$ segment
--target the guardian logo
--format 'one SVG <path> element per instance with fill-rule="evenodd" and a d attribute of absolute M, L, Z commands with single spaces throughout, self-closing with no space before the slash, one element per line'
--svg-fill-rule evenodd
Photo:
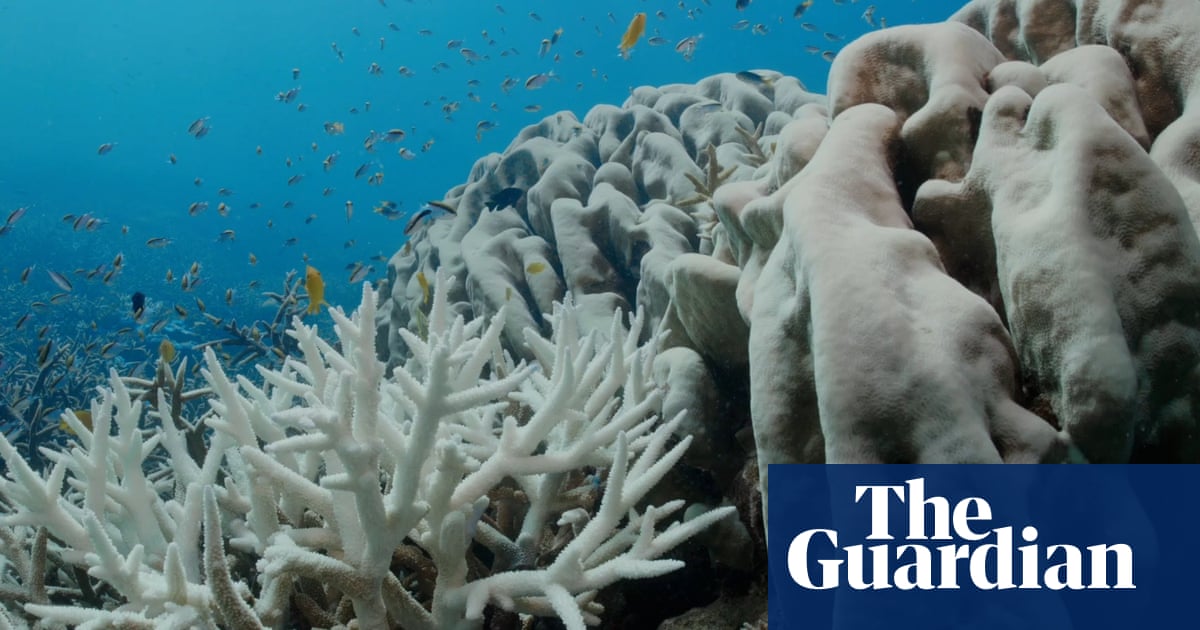
<path fill-rule="evenodd" d="M 824 590 L 846 586 L 855 590 L 955 590 L 965 586 L 985 590 L 1079 590 L 1136 589 L 1133 578 L 1134 551 L 1127 543 L 1095 544 L 1082 548 L 1067 544 L 1041 544 L 1036 526 L 1028 524 L 1015 531 L 1013 526 L 989 527 L 993 517 L 991 504 L 981 497 L 968 497 L 952 505 L 946 497 L 925 495 L 925 478 L 914 478 L 901 485 L 855 485 L 854 503 L 870 511 L 870 533 L 864 539 L 880 544 L 839 546 L 839 532 L 833 529 L 808 529 L 793 537 L 787 549 L 787 570 L 792 580 L 803 589 Z M 900 542 L 890 529 L 889 518 L 891 509 L 907 509 L 907 531 Z"/>

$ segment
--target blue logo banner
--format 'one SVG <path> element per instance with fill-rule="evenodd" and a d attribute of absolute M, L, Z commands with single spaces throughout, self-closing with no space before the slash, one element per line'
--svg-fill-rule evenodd
<path fill-rule="evenodd" d="M 1200 628 L 1200 466 L 872 465 L 770 465 L 768 478 L 769 616 L 771 629 L 902 630 L 1050 630 L 1126 628 Z"/>

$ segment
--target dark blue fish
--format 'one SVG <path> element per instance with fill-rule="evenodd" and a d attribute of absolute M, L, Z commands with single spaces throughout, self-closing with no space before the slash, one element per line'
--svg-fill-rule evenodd
<path fill-rule="evenodd" d="M 494 210 L 511 206 L 515 206 L 525 192 L 522 188 L 508 187 L 494 194 L 484 205 L 490 210 Z"/>
<path fill-rule="evenodd" d="M 740 11 L 748 7 L 752 0 L 736 0 L 735 4 L 735 8 Z"/>
<path fill-rule="evenodd" d="M 145 295 L 140 292 L 135 292 L 131 299 L 132 311 L 135 318 L 140 318 L 145 308 Z"/>

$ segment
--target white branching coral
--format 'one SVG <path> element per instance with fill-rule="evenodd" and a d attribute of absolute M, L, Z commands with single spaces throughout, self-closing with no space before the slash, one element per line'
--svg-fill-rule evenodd
<path fill-rule="evenodd" d="M 617 314 L 606 337 L 581 332 L 571 300 L 555 307 L 552 339 L 526 333 L 534 364 L 516 364 L 499 345 L 505 312 L 486 321 L 451 317 L 444 288 L 453 280 L 438 276 L 425 337 L 403 332 L 413 358 L 389 373 L 375 355 L 375 293 L 365 285 L 361 306 L 353 316 L 331 309 L 338 343 L 330 343 L 297 319 L 291 331 L 302 355 L 275 371 L 259 368 L 262 384 L 229 376 L 209 349 L 202 372 L 213 393 L 205 423 L 213 430 L 203 461 L 194 461 L 173 423 L 143 422 L 142 405 L 115 375 L 92 407 L 95 431 L 74 422 L 80 441 L 70 452 L 45 454 L 56 464 L 44 477 L 32 471 L 1 436 L 0 451 L 11 471 L 0 487 L 10 511 L 0 519 L 1 550 L 14 567 L 4 578 L 25 613 L 52 623 L 170 627 L 279 627 L 303 617 L 310 625 L 329 626 L 356 621 L 358 628 L 477 628 L 488 606 L 520 614 L 559 616 L 570 629 L 598 623 L 602 609 L 594 600 L 599 590 L 617 581 L 662 575 L 683 565 L 663 555 L 711 523 L 731 515 L 729 507 L 683 522 L 673 519 L 683 501 L 643 506 L 647 494 L 676 464 L 692 438 L 673 438 L 682 416 L 660 420 L 662 394 L 650 375 L 660 338 L 639 344 L 644 322 L 640 314 L 625 327 Z M 31 527 L 44 528 L 41 554 L 56 563 L 58 589 L 48 598 L 43 578 L 29 573 Z M 165 417 L 168 402 L 160 395 L 151 417 Z"/>

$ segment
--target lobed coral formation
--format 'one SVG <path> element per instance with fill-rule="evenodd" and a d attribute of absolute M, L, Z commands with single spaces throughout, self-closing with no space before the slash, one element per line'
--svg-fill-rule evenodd
<path fill-rule="evenodd" d="M 1194 100 L 1200 6 L 1186 0 L 975 0 L 945 23 L 881 29 L 847 45 L 832 65 L 827 96 L 811 94 L 794 80 L 769 70 L 717 75 L 694 84 L 637 88 L 622 107 L 597 106 L 580 121 L 562 112 L 522 131 L 505 152 L 480 159 L 467 183 L 448 192 L 447 201 L 459 210 L 392 259 L 389 319 L 381 324 L 394 360 L 406 353 L 394 336 L 422 307 L 413 277 L 444 266 L 464 280 L 448 292 L 461 312 L 483 317 L 511 305 L 511 329 L 537 322 L 545 304 L 570 290 L 589 321 L 600 321 L 614 309 L 642 308 L 677 354 L 704 368 L 681 395 L 699 403 L 691 421 L 696 435 L 747 436 L 748 417 L 755 446 L 749 456 L 726 440 L 691 464 L 711 475 L 718 503 L 743 463 L 758 466 L 765 495 L 767 464 L 797 462 L 1194 462 L 1200 459 L 1200 185 Z M 508 186 L 529 191 L 512 206 L 485 210 L 485 201 Z M 553 274 L 529 274 L 532 261 L 549 261 Z"/>

